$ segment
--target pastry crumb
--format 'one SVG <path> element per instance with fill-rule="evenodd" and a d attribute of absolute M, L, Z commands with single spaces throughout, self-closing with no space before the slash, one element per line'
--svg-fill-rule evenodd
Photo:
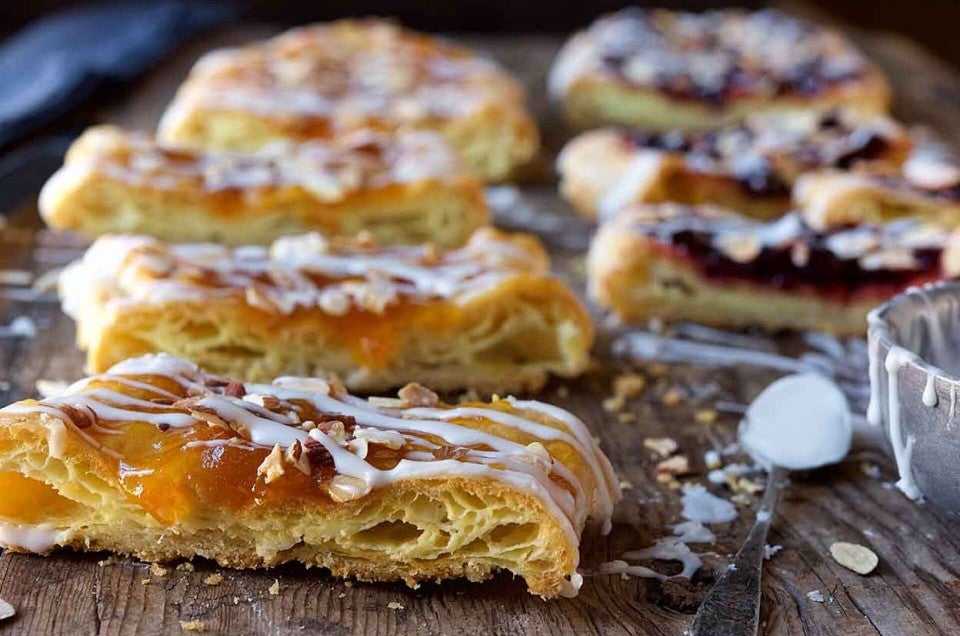
<path fill-rule="evenodd" d="M 150 563 L 150 572 L 155 576 L 160 577 L 165 577 L 168 573 L 168 569 L 157 563 Z"/>
<path fill-rule="evenodd" d="M 634 488 L 633 484 L 629 481 L 625 480 L 621 480 L 619 483 L 619 489 L 622 491 L 628 490 L 632 490 Z"/>
<path fill-rule="evenodd" d="M 209 586 L 213 586 L 218 585 L 223 582 L 224 578 L 220 573 L 216 573 L 208 576 L 204 579 L 204 583 Z"/>
<path fill-rule="evenodd" d="M 877 555 L 870 549 L 862 545 L 844 542 L 835 542 L 830 547 L 830 554 L 837 563 L 850 570 L 862 575 L 866 575 L 873 571 L 877 566 L 879 561 Z"/>
<path fill-rule="evenodd" d="M 635 414 L 631 412 L 622 412 L 618 414 L 618 420 L 622 423 L 627 424 L 636 422 L 637 418 Z"/>
<path fill-rule="evenodd" d="M 178 564 L 175 569 L 178 571 L 187 572 L 195 572 L 195 566 L 190 562 L 188 561 Z"/>
<path fill-rule="evenodd" d="M 564 398 L 569 397 L 569 389 L 566 385 L 562 385 L 557 387 L 556 392 L 557 397 Z"/>
<path fill-rule="evenodd" d="M 402 610 L 404 609 L 404 605 L 402 603 L 395 601 L 393 601 L 388 603 L 387 607 L 392 610 Z"/>
<path fill-rule="evenodd" d="M 268 591 L 271 596 L 279 596 L 281 591 L 280 583 L 278 579 L 275 579 L 272 585 L 268 589 Z"/>
<path fill-rule="evenodd" d="M 114 564 L 116 560 L 115 556 L 111 555 L 104 559 L 97 562 L 98 567 L 103 567 Z"/>
<path fill-rule="evenodd" d="M 193 620 L 185 621 L 181 620 L 180 624 L 182 631 L 189 632 L 204 632 L 206 628 L 204 622 L 200 620 Z"/>
<path fill-rule="evenodd" d="M 144 578 L 140 580 L 141 585 L 146 586 L 151 584 L 152 580 L 148 578 Z"/>
<path fill-rule="evenodd" d="M 662 403 L 669 408 L 675 406 L 681 402 L 683 398 L 681 391 L 677 387 L 672 387 L 662 396 Z"/>
<path fill-rule="evenodd" d="M 716 410 L 710 409 L 700 409 L 695 414 L 695 422 L 708 425 L 716 422 L 718 415 Z"/>
<path fill-rule="evenodd" d="M 881 476 L 880 470 L 878 465 L 865 460 L 861 461 L 859 465 L 861 473 L 870 478 L 877 479 Z"/>
<path fill-rule="evenodd" d="M 657 464 L 655 470 L 658 476 L 663 473 L 673 476 L 684 475 L 690 473 L 690 466 L 688 458 L 684 455 L 676 455 L 663 460 Z"/>
<path fill-rule="evenodd" d="M 677 451 L 679 447 L 677 441 L 672 438 L 645 438 L 643 441 L 643 446 L 648 449 L 653 451 L 663 458 L 668 457 Z"/>
<path fill-rule="evenodd" d="M 240 601 L 240 597 L 238 596 L 234 596 L 232 600 L 233 605 L 238 605 Z"/>

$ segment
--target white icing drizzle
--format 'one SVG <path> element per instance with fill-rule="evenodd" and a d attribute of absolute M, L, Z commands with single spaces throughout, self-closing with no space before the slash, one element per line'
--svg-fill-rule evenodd
<path fill-rule="evenodd" d="M 894 346 L 888 351 L 885 361 L 884 366 L 888 376 L 887 382 L 888 402 L 888 418 L 889 434 L 900 478 L 896 485 L 908 498 L 915 500 L 923 496 L 913 479 L 911 463 L 913 447 L 915 439 L 912 435 L 907 435 L 905 440 L 902 429 L 901 414 L 901 405 L 899 391 L 899 372 L 902 366 L 910 362 L 914 362 L 919 358 L 902 348 Z"/>
<path fill-rule="evenodd" d="M 212 244 L 170 245 L 146 237 L 106 236 L 97 240 L 82 258 L 65 269 L 59 283 L 64 312 L 77 319 L 90 304 L 99 311 L 103 304 L 122 306 L 127 303 L 201 302 L 212 298 L 234 298 L 265 311 L 288 314 L 299 308 L 319 308 L 332 315 L 343 315 L 352 308 L 378 313 L 404 299 L 418 301 L 433 298 L 464 300 L 521 273 L 540 272 L 543 265 L 535 254 L 493 230 L 480 230 L 461 248 L 444 251 L 427 246 L 372 247 L 346 243 L 331 246 L 317 234 L 280 238 L 270 250 L 252 245 L 234 249 Z"/>
<path fill-rule="evenodd" d="M 95 376 L 72 386 L 72 393 L 33 404 L 21 402 L 4 408 L 0 412 L 20 414 L 40 412 L 64 422 L 93 446 L 100 446 L 74 424 L 67 410 L 104 421 L 149 423 L 162 427 L 205 426 L 185 410 L 215 414 L 242 437 L 185 442 L 184 448 L 228 445 L 252 450 L 317 442 L 330 454 L 337 474 L 357 480 L 357 497 L 402 480 L 446 476 L 476 476 L 498 480 L 536 499 L 557 522 L 573 544 L 579 543 L 578 530 L 589 516 L 599 519 L 607 531 L 614 500 L 618 495 L 618 481 L 608 460 L 604 457 L 583 422 L 561 409 L 535 401 L 507 400 L 516 413 L 508 413 L 492 408 L 467 406 L 449 408 L 383 408 L 357 398 L 332 391 L 327 383 L 309 379 L 281 378 L 274 384 L 248 384 L 242 389 L 247 396 L 272 397 L 285 404 L 297 399 L 312 404 L 320 413 L 353 418 L 358 426 L 390 432 L 420 447 L 439 448 L 433 438 L 460 450 L 456 459 L 441 459 L 427 452 L 410 449 L 391 470 L 378 469 L 353 452 L 352 448 L 316 427 L 307 432 L 287 413 L 276 413 L 252 401 L 215 392 L 207 386 L 224 386 L 225 380 L 204 374 L 193 364 L 165 354 L 145 356 L 120 363 L 101 376 Z M 563 441 L 579 454 L 590 471 L 592 485 L 589 493 L 571 469 L 551 456 L 540 442 Z M 508 426 L 538 440 L 535 448 L 447 420 L 485 418 Z M 93 384 L 103 381 L 119 383 L 169 399 L 193 397 L 184 408 L 164 405 Z M 172 379 L 185 390 L 181 396 L 151 384 L 150 376 Z M 564 427 L 547 425 L 526 415 L 535 413 Z M 551 478 L 551 474 L 569 484 L 570 491 Z M 125 475 L 143 474 L 130 466 Z"/>
<path fill-rule="evenodd" d="M 76 152 L 68 153 L 66 165 L 51 178 L 40 197 L 42 210 L 52 206 L 56 191 L 83 174 L 96 171 L 112 179 L 130 184 L 189 193 L 200 191 L 217 192 L 232 189 L 254 192 L 258 189 L 277 189 L 296 186 L 305 190 L 321 204 L 339 202 L 351 193 L 424 179 L 456 179 L 464 177 L 455 154 L 440 134 L 426 130 L 405 131 L 392 135 L 362 130 L 323 140 L 272 144 L 257 152 L 240 154 L 221 151 L 202 152 L 164 146 L 153 141 L 148 136 L 107 126 L 97 126 L 87 130 L 75 145 Z"/>
<path fill-rule="evenodd" d="M 922 400 L 925 406 L 934 407 L 938 405 L 938 398 L 935 383 L 936 385 L 937 374 L 932 370 L 928 372 L 926 381 L 922 396 Z"/>

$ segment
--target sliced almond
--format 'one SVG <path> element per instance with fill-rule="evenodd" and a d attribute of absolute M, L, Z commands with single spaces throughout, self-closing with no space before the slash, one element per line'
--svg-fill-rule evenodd
<path fill-rule="evenodd" d="M 873 551 L 866 547 L 858 544 L 843 542 L 835 542 L 830 547 L 830 551 L 831 555 L 836 562 L 848 569 L 862 575 L 866 575 L 873 571 L 877 566 L 879 561 L 877 556 Z"/>

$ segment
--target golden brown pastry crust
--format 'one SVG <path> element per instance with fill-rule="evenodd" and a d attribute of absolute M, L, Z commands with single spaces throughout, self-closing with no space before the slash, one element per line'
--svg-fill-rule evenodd
<path fill-rule="evenodd" d="M 866 118 L 844 111 L 826 113 L 800 112 L 751 117 L 743 124 L 703 132 L 683 133 L 677 130 L 663 133 L 632 132 L 610 129 L 588 131 L 570 141 L 557 158 L 561 192 L 583 215 L 592 218 L 612 213 L 629 203 L 654 203 L 670 201 L 691 205 L 710 204 L 734 210 L 754 218 L 772 219 L 790 210 L 790 187 L 799 176 L 812 171 L 835 167 L 868 166 L 872 169 L 896 169 L 907 157 L 911 144 L 905 130 L 890 119 L 879 117 Z"/>
<path fill-rule="evenodd" d="M 806 175 L 797 182 L 793 195 L 797 207 L 802 210 L 807 223 L 816 228 L 824 228 L 865 223 L 886 223 L 898 220 L 916 220 L 952 229 L 960 228 L 960 166 L 952 163 L 912 156 L 899 172 L 862 170 L 853 172 L 828 171 Z"/>
<path fill-rule="evenodd" d="M 789 110 L 828 110 L 842 105 L 869 114 L 885 114 L 890 102 L 889 86 L 881 73 L 837 33 L 773 10 L 748 13 L 741 10 L 714 11 L 696 14 L 663 10 L 630 9 L 599 18 L 587 29 L 574 35 L 557 56 L 550 74 L 550 91 L 562 104 L 565 116 L 576 126 L 583 128 L 615 124 L 662 130 L 673 129 L 698 130 L 736 123 L 753 113 Z"/>
<path fill-rule="evenodd" d="M 461 245 L 489 216 L 482 183 L 461 165 L 441 137 L 427 131 L 401 133 L 395 137 L 363 130 L 334 139 L 295 144 L 282 144 L 256 154 L 207 153 L 163 146 L 142 135 L 107 126 L 89 128 L 70 148 L 63 167 L 48 182 L 40 195 L 40 213 L 51 228 L 78 231 L 88 236 L 122 232 L 146 234 L 173 241 L 218 241 L 233 245 L 268 243 L 281 236 L 314 230 L 329 235 L 354 235 L 364 230 L 383 243 L 420 243 L 428 240 L 443 246 Z"/>
<path fill-rule="evenodd" d="M 378 390 L 401 385 L 412 376 L 437 388 L 497 391 L 539 388 L 550 372 L 571 377 L 584 369 L 594 336 L 590 319 L 574 293 L 548 274 L 548 257 L 535 237 L 480 229 L 463 248 L 442 251 L 430 246 L 382 247 L 360 242 L 329 242 L 316 235 L 283 238 L 270 249 L 247 246 L 233 251 L 214 245 L 169 245 L 142 237 L 103 237 L 60 278 L 64 309 L 78 321 L 78 343 L 87 350 L 89 369 L 100 372 L 124 358 L 162 350 L 191 359 L 214 371 L 261 381 L 283 374 L 310 375 L 327 372 L 338 373 L 352 390 Z"/>
<path fill-rule="evenodd" d="M 310 378 L 278 378 L 273 384 L 253 385 L 206 374 L 187 361 L 160 355 L 124 361 L 107 374 L 82 380 L 57 397 L 19 402 L 0 411 L 0 545 L 11 550 L 44 553 L 61 546 L 93 551 L 105 549 L 153 561 L 203 556 L 229 567 L 265 567 L 293 560 L 328 568 L 336 575 L 371 580 L 403 580 L 409 584 L 464 576 L 478 581 L 503 568 L 523 576 L 531 592 L 546 597 L 575 594 L 582 579 L 577 573 L 579 538 L 589 517 L 606 526 L 618 491 L 615 473 L 581 421 L 565 411 L 542 403 L 512 399 L 448 406 L 420 385 L 405 386 L 399 397 L 364 400 L 349 396 L 341 386 Z"/>
<path fill-rule="evenodd" d="M 480 176 L 487 180 L 502 180 L 537 154 L 540 139 L 533 118 L 526 112 L 524 91 L 518 83 L 494 63 L 461 46 L 403 29 L 386 20 L 344 20 L 294 29 L 268 41 L 211 53 L 199 60 L 162 119 L 158 133 L 162 141 L 197 148 L 237 150 L 253 150 L 278 139 L 320 139 L 358 128 L 392 131 L 409 128 L 430 129 L 442 134 Z"/>
<path fill-rule="evenodd" d="M 593 299 L 625 321 L 638 322 L 654 317 L 698 322 L 723 327 L 758 326 L 770 331 L 785 329 L 810 329 L 840 335 L 859 335 L 866 331 L 866 315 L 871 309 L 902 289 L 941 278 L 945 273 L 940 256 L 948 238 L 941 230 L 919 225 L 884 228 L 865 226 L 819 234 L 804 226 L 796 212 L 771 223 L 754 222 L 715 208 L 662 204 L 633 207 L 601 226 L 591 245 L 587 260 L 589 291 Z"/>

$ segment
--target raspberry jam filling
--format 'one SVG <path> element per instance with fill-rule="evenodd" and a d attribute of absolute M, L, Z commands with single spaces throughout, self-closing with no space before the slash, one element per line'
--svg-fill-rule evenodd
<path fill-rule="evenodd" d="M 795 212 L 773 223 L 763 224 L 729 218 L 711 218 L 691 213 L 638 227 L 639 232 L 653 236 L 677 255 L 692 262 L 702 276 L 716 281 L 746 281 L 780 290 L 810 290 L 835 300 L 845 300 L 865 294 L 888 295 L 911 285 L 940 278 L 942 273 L 940 261 L 945 239 L 941 233 L 930 231 L 914 222 L 896 222 L 884 227 L 838 228 L 818 233 L 806 225 Z"/>

